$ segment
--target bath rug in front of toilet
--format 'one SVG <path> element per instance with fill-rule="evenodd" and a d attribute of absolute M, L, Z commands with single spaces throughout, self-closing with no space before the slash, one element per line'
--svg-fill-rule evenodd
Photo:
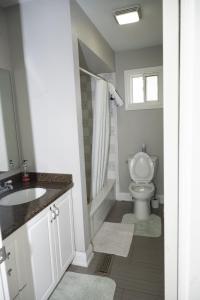
<path fill-rule="evenodd" d="M 134 224 L 135 226 L 134 235 L 140 236 L 151 237 L 160 237 L 161 235 L 161 218 L 158 216 L 154 214 L 151 214 L 147 220 L 138 220 L 135 215 L 130 213 L 131 214 L 126 214 L 123 216 L 122 223 L 125 224 Z"/>
<path fill-rule="evenodd" d="M 115 281 L 109 278 L 100 276 L 83 274 L 72 272 L 66 272 L 62 278 L 58 285 L 52 294 L 49 298 L 49 300 L 95 300 L 113 300 L 114 295 L 115 291 L 116 285 Z"/>
<path fill-rule="evenodd" d="M 129 252 L 133 236 L 134 230 L 134 224 L 124 224 L 120 223 L 104 222 L 102 226 L 96 235 L 93 240 L 93 243 L 94 251 L 103 253 L 119 255 L 120 256 L 127 257 Z"/>

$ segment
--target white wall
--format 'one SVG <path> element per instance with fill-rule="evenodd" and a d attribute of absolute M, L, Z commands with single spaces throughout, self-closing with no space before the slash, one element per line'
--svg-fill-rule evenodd
<path fill-rule="evenodd" d="M 39 0 L 23 3 L 20 7 L 20 14 L 19 16 L 16 7 L 8 11 L 8 18 L 11 18 L 14 22 L 10 28 L 11 36 L 15 37 L 15 26 L 18 27 L 17 32 L 17 37 L 22 32 L 23 54 L 13 54 L 13 61 L 18 91 L 27 89 L 27 93 L 23 93 L 18 103 L 21 136 L 23 147 L 23 155 L 32 164 L 32 168 L 39 172 L 49 172 L 68 173 L 73 175 L 74 186 L 73 191 L 73 205 L 74 215 L 76 252 L 84 252 L 88 249 L 90 240 L 87 207 L 85 185 L 85 181 L 82 182 L 82 163 L 80 150 L 80 146 L 83 142 L 79 132 L 79 122 L 81 122 L 81 113 L 80 102 L 76 102 L 76 93 L 73 45 L 70 18 L 70 12 L 69 1 L 63 0 L 56 1 L 52 0 Z M 18 38 L 15 38 L 16 47 L 19 52 Z M 29 151 L 30 146 L 29 142 L 31 138 L 33 150 Z M 20 15 L 21 28 L 19 26 L 19 17 Z M 25 71 L 23 68 L 23 58 L 24 59 Z M 20 80 L 19 82 L 17 76 L 21 75 Z M 26 83 L 22 82 L 25 76 Z M 27 125 L 30 131 L 26 132 Z M 78 49 L 76 53 L 78 58 Z"/>
<path fill-rule="evenodd" d="M 105 72 L 112 72 L 115 68 L 114 53 L 113 51 L 107 42 L 102 36 L 100 33 L 91 21 L 78 4 L 75 0 L 71 0 L 71 12 L 74 30 L 76 33 L 79 40 L 85 44 L 88 48 L 94 52 L 94 54 L 106 64 L 108 69 L 106 70 L 105 68 Z"/>
<path fill-rule="evenodd" d="M 129 174 L 127 160 L 129 155 L 136 153 L 140 150 L 143 143 L 146 143 L 148 153 L 156 155 L 159 157 L 159 166 L 156 178 L 157 193 L 163 195 L 164 191 L 163 184 L 163 109 L 157 109 L 130 111 L 126 111 L 124 106 L 118 109 L 118 145 L 119 167 L 119 176 L 120 192 L 124 193 L 128 193 L 128 186 L 131 180 Z M 157 47 L 146 48 L 137 50 L 117 52 L 116 55 L 116 75 L 117 89 L 124 100 L 125 99 L 124 78 L 124 71 L 126 70 L 157 66 L 162 65 L 162 46 L 155 46 Z"/>

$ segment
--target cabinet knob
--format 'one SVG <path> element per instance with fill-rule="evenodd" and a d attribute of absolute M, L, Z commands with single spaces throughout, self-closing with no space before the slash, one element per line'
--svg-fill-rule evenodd
<path fill-rule="evenodd" d="M 52 215 L 51 224 L 56 218 L 57 214 L 56 213 L 52 208 L 51 206 L 50 208 L 50 212 L 51 210 Z"/>
<path fill-rule="evenodd" d="M 21 292 L 26 288 L 27 284 L 25 283 L 22 288 L 19 289 L 19 292 Z"/>
<path fill-rule="evenodd" d="M 60 212 L 59 208 L 54 204 L 53 206 L 54 206 L 56 214 L 56 216 L 59 216 Z"/>
<path fill-rule="evenodd" d="M 8 276 L 11 276 L 12 270 L 12 268 L 10 268 L 7 272 Z"/>

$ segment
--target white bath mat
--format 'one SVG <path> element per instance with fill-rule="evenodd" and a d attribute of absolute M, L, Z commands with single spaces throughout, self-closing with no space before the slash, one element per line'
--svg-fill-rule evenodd
<path fill-rule="evenodd" d="M 57 287 L 53 293 L 48 300 L 86 300 L 113 300 L 114 295 L 116 286 L 116 283 L 111 279 L 106 277 L 90 275 L 83 274 L 72 272 L 66 272 Z"/>
<path fill-rule="evenodd" d="M 134 214 L 126 214 L 123 216 L 122 223 L 125 224 L 134 224 L 135 226 L 135 228 L 134 235 L 150 237 L 157 237 L 161 236 L 161 218 L 158 216 L 154 214 L 151 214 L 147 220 L 138 220 L 135 216 Z"/>
<path fill-rule="evenodd" d="M 94 238 L 93 241 L 94 251 L 99 252 L 118 255 L 120 256 L 127 257 L 129 252 L 131 243 L 132 241 L 134 230 L 134 225 L 132 224 L 113 223 L 109 222 L 104 222 L 101 228 Z"/>

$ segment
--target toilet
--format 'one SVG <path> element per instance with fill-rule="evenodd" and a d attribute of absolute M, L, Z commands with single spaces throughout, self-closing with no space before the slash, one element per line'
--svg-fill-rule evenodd
<path fill-rule="evenodd" d="M 152 181 L 156 173 L 158 164 L 158 158 L 155 156 L 150 156 L 144 152 L 139 152 L 128 159 L 128 163 L 130 175 L 132 181 L 129 186 L 129 190 L 131 194 L 134 201 L 134 213 L 137 219 L 142 220 L 148 219 L 150 212 L 150 201 L 153 197 L 155 192 L 155 187 Z"/>

